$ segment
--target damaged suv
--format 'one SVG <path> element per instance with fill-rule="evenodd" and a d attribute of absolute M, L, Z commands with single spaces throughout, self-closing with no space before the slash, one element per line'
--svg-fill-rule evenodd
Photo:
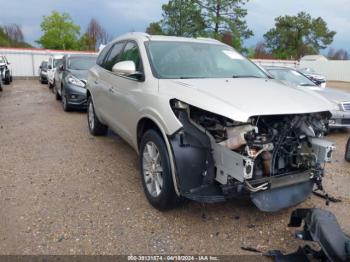
<path fill-rule="evenodd" d="M 322 97 L 310 91 L 294 89 L 269 78 L 261 69 L 227 45 L 211 39 L 195 39 L 147 35 L 143 33 L 131 33 L 109 43 L 101 52 L 94 67 L 90 69 L 87 84 L 88 108 L 88 126 L 92 135 L 104 135 L 109 127 L 123 138 L 139 153 L 140 171 L 146 197 L 155 208 L 162 210 L 171 208 L 185 198 L 205 203 L 214 203 L 241 196 L 249 196 L 257 207 L 263 211 L 272 212 L 295 205 L 305 200 L 316 186 L 321 187 L 325 164 L 331 160 L 334 144 L 323 138 L 332 105 Z"/>

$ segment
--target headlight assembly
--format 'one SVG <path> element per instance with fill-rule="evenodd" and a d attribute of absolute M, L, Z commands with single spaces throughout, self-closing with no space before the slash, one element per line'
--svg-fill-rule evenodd
<path fill-rule="evenodd" d="M 70 76 L 67 78 L 68 82 L 69 83 L 73 85 L 81 87 L 85 87 L 85 84 L 80 80 L 73 76 Z"/>

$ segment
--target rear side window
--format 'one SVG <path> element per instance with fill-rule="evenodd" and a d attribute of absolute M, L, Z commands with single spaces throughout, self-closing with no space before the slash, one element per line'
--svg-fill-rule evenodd
<path fill-rule="evenodd" d="M 124 43 L 122 42 L 120 43 L 116 43 L 111 49 L 107 57 L 107 59 L 105 59 L 101 66 L 107 70 L 112 71 L 112 67 L 118 62 L 120 61 L 120 55 L 123 49 L 124 45 Z"/>
<path fill-rule="evenodd" d="M 123 53 L 122 53 L 120 61 L 132 61 L 134 62 L 136 66 L 136 70 L 142 72 L 142 66 L 140 54 L 136 43 L 134 42 L 128 42 L 125 47 Z"/>

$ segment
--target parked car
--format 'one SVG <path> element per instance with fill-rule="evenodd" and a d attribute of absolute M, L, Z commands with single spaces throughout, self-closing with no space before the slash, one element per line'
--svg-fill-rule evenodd
<path fill-rule="evenodd" d="M 308 79 L 304 74 L 298 71 L 291 68 L 281 67 L 265 67 L 266 70 L 276 79 L 283 81 L 284 83 L 292 85 L 309 89 L 318 93 L 323 96 L 330 101 L 333 105 L 333 109 L 331 110 L 332 116 L 329 122 L 329 127 L 334 128 L 350 127 L 350 93 L 338 90 L 331 88 L 322 88 L 318 86 L 313 82 Z"/>
<path fill-rule="evenodd" d="M 64 111 L 68 111 L 72 109 L 86 109 L 87 104 L 86 91 L 86 85 L 88 69 L 95 65 L 97 56 L 95 55 L 65 55 L 62 60 L 61 64 L 58 68 L 55 73 L 54 82 L 54 92 L 57 100 L 62 100 L 62 103 Z"/>
<path fill-rule="evenodd" d="M 3 83 L 7 85 L 11 83 L 13 79 L 12 75 L 12 71 L 11 64 L 7 59 L 6 56 L 0 56 L 0 81 L 1 79 Z"/>
<path fill-rule="evenodd" d="M 87 86 L 88 106 L 88 126 L 92 135 L 104 135 L 109 127 L 123 138 L 138 152 L 142 183 L 146 197 L 155 208 L 162 210 L 175 206 L 184 198 L 206 203 L 213 203 L 247 194 L 260 210 L 271 212 L 295 205 L 305 200 L 311 193 L 315 184 L 320 185 L 323 174 L 323 163 L 330 161 L 335 145 L 322 137 L 332 104 L 320 95 L 284 85 L 268 76 L 253 63 L 228 46 L 216 40 L 155 36 L 142 33 L 132 33 L 121 37 L 108 44 L 99 54 L 96 65 L 89 70 Z"/>
<path fill-rule="evenodd" d="M 39 67 L 38 73 L 39 77 L 39 82 L 40 80 L 41 84 L 47 84 L 48 82 L 47 72 L 48 68 L 48 62 L 46 61 L 42 61 L 42 62 Z"/>
<path fill-rule="evenodd" d="M 54 78 L 56 69 L 61 62 L 62 64 L 62 60 L 63 56 L 61 55 L 53 55 L 49 57 L 47 73 L 48 82 L 49 88 L 52 88 L 54 85 Z"/>
<path fill-rule="evenodd" d="M 321 87 L 326 87 L 326 77 L 317 73 L 316 71 L 310 68 L 303 68 L 299 70 L 302 73 L 306 76 L 317 85 Z"/>
<path fill-rule="evenodd" d="M 348 162 L 350 162 L 350 139 L 349 137 L 346 147 L 345 156 L 345 160 Z"/>

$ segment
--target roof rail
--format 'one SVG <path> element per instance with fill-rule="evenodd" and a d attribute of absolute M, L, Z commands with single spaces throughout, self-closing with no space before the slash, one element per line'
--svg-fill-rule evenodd
<path fill-rule="evenodd" d="M 213 38 L 205 37 L 197 37 L 196 39 L 200 40 L 204 40 L 209 41 L 222 43 L 218 40 Z"/>

